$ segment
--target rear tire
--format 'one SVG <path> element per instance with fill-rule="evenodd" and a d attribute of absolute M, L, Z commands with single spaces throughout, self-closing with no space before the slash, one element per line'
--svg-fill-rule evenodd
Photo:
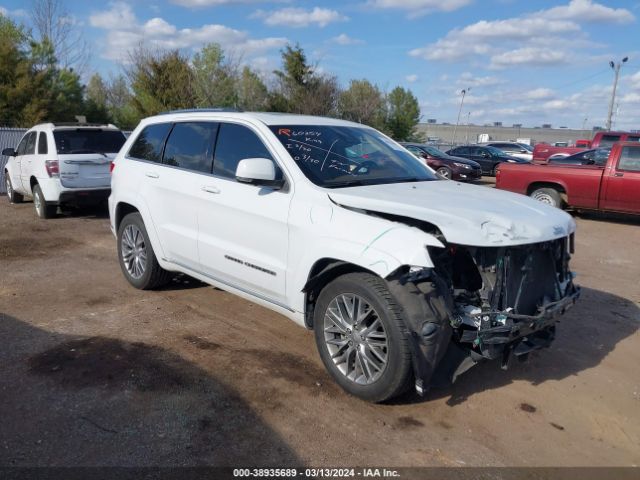
<path fill-rule="evenodd" d="M 46 200 L 43 194 L 40 186 L 37 183 L 33 188 L 33 200 L 36 213 L 40 219 L 49 219 L 55 217 L 57 212 L 57 205 L 53 205 L 47 204 Z"/>
<path fill-rule="evenodd" d="M 22 202 L 24 198 L 22 194 L 17 193 L 13 188 L 9 175 L 7 171 L 5 171 L 5 184 L 8 198 L 10 203 L 16 204 Z"/>
<path fill-rule="evenodd" d="M 383 279 L 369 273 L 350 273 L 337 278 L 326 286 L 319 295 L 314 311 L 314 330 L 317 347 L 321 358 L 326 368 L 335 381 L 348 393 L 370 402 L 383 402 L 401 394 L 409 387 L 412 374 L 409 336 L 402 317 L 402 310 L 390 293 Z"/>
<path fill-rule="evenodd" d="M 557 208 L 563 208 L 563 202 L 562 198 L 560 194 L 556 189 L 552 188 L 539 188 L 530 193 L 530 197 L 547 204 Z"/>
<path fill-rule="evenodd" d="M 117 237 L 118 253 L 119 262 L 124 275 L 131 285 L 138 289 L 149 290 L 163 286 L 171 280 L 172 274 L 161 267 L 158 262 L 150 242 L 149 237 L 142 218 L 138 212 L 126 215 L 122 220 L 118 229 Z"/>

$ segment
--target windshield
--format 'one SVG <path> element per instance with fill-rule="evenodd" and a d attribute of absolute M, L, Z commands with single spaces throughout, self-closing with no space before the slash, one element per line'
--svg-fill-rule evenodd
<path fill-rule="evenodd" d="M 510 156 L 501 150 L 495 147 L 489 146 L 484 147 L 494 156 L 501 157 L 508 157 Z"/>
<path fill-rule="evenodd" d="M 270 127 L 273 132 L 305 175 L 316 185 L 329 188 L 402 182 L 438 180 L 438 177 L 413 155 L 372 128 L 340 126 L 287 125 Z"/>
<path fill-rule="evenodd" d="M 55 130 L 53 133 L 58 154 L 63 154 L 102 153 L 117 153 L 126 140 L 122 132 L 115 130 L 83 129 L 71 129 Z"/>
<path fill-rule="evenodd" d="M 443 152 L 435 147 L 427 146 L 422 147 L 427 153 L 434 157 L 439 158 L 445 158 L 448 156 Z"/>
<path fill-rule="evenodd" d="M 533 152 L 533 147 L 530 145 L 522 143 L 518 143 L 518 145 L 529 152 Z"/>

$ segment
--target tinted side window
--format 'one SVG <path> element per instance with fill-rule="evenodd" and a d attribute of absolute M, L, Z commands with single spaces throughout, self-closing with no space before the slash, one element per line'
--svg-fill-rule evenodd
<path fill-rule="evenodd" d="M 469 148 L 467 147 L 459 147 L 455 148 L 450 152 L 454 155 L 468 155 L 469 153 Z"/>
<path fill-rule="evenodd" d="M 40 154 L 48 154 L 48 148 L 47 137 L 45 132 L 41 132 L 39 133 L 38 142 L 38 148 L 37 153 Z"/>
<path fill-rule="evenodd" d="M 640 172 L 640 148 L 636 147 L 623 147 L 618 166 L 618 169 L 621 170 Z"/>
<path fill-rule="evenodd" d="M 28 139 L 30 135 L 31 134 L 26 134 L 22 139 L 19 144 L 16 150 L 16 155 L 24 155 Z"/>
<path fill-rule="evenodd" d="M 150 125 L 144 128 L 129 150 L 128 155 L 134 158 L 156 162 L 161 162 L 164 143 L 166 137 L 171 127 L 171 123 Z"/>
<path fill-rule="evenodd" d="M 37 133 L 35 132 L 31 132 L 28 136 L 24 154 L 26 155 L 33 154 L 35 153 L 35 149 Z"/>
<path fill-rule="evenodd" d="M 203 122 L 176 123 L 170 134 L 165 147 L 163 163 L 181 168 L 200 172 L 211 173 L 213 158 L 213 149 L 218 126 L 217 123 Z"/>
<path fill-rule="evenodd" d="M 628 136 L 626 140 L 626 141 L 633 142 L 640 142 L 640 136 Z"/>
<path fill-rule="evenodd" d="M 222 123 L 219 130 L 216 148 L 215 151 L 214 174 L 229 178 L 235 178 L 235 174 L 237 166 L 240 160 L 248 158 L 265 158 L 272 159 L 271 155 L 265 146 L 255 133 L 248 128 L 240 125 L 228 123 Z"/>

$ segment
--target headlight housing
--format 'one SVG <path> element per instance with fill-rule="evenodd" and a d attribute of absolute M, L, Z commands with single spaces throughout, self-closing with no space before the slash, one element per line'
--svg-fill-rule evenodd
<path fill-rule="evenodd" d="M 471 165 L 470 165 L 463 163 L 453 162 L 453 166 L 454 165 L 461 168 L 470 169 L 472 168 Z"/>

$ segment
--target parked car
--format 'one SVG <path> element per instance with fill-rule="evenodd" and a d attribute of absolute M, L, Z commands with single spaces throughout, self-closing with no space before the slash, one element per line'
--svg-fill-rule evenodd
<path fill-rule="evenodd" d="M 622 141 L 640 142 L 640 134 L 625 132 L 601 131 L 596 133 L 590 142 L 582 140 L 577 141 L 575 146 L 552 146 L 544 143 L 538 144 L 534 147 L 533 156 L 533 161 L 537 163 L 546 163 L 548 158 L 559 158 L 564 157 L 578 153 L 585 149 L 593 149 L 601 147 L 606 148 L 610 148 L 614 143 Z"/>
<path fill-rule="evenodd" d="M 514 142 L 504 142 L 495 141 L 491 142 L 482 143 L 481 145 L 494 147 L 502 151 L 508 155 L 515 157 L 520 158 L 524 160 L 531 161 L 533 157 L 533 147 L 527 144 Z"/>
<path fill-rule="evenodd" d="M 572 207 L 578 209 L 583 209 L 640 214 L 640 142 L 624 142 L 613 146 L 605 164 L 596 163 L 589 165 L 556 165 L 552 164 L 514 165 L 504 165 L 500 167 L 496 181 L 496 188 L 524 194 L 555 207 Z"/>
<path fill-rule="evenodd" d="M 459 146 L 445 152 L 450 155 L 469 159 L 475 161 L 481 165 L 483 175 L 490 175 L 495 176 L 498 166 L 503 163 L 529 163 L 525 160 L 511 156 L 496 148 L 488 146 L 472 145 L 466 146 Z"/>
<path fill-rule="evenodd" d="M 10 202 L 19 203 L 26 197 L 32 197 L 37 215 L 41 218 L 49 218 L 54 216 L 59 206 L 92 204 L 106 201 L 110 192 L 110 163 L 126 140 L 124 135 L 115 125 L 99 125 L 47 123 L 34 126 L 25 133 L 16 149 L 10 148 L 3 149 L 2 154 L 9 157 L 5 170 L 6 188 Z"/>
<path fill-rule="evenodd" d="M 575 302 L 579 294 L 567 266 L 576 222 L 566 213 L 515 194 L 444 180 L 396 142 L 368 126 L 340 120 L 309 116 L 196 110 L 160 115 L 142 120 L 115 158 L 109 204 L 111 228 L 117 238 L 117 255 L 124 277 L 137 289 L 152 289 L 169 282 L 173 272 L 182 272 L 280 313 L 314 331 L 320 357 L 333 379 L 349 393 L 370 401 L 383 401 L 399 394 L 413 383 L 420 394 L 426 391 L 434 373 L 452 379 L 482 359 L 500 359 L 505 366 L 510 354 L 522 356 L 553 341 L 557 317 Z M 288 349 L 284 338 L 280 350 Z"/>
<path fill-rule="evenodd" d="M 548 163 L 551 164 L 578 165 L 604 165 L 608 159 L 611 149 L 609 148 L 600 148 L 596 149 L 589 149 L 572 155 L 553 158 L 549 158 Z"/>
<path fill-rule="evenodd" d="M 400 143 L 408 150 L 419 158 L 425 160 L 426 164 L 434 170 L 441 176 L 448 179 L 463 181 L 472 181 L 481 178 L 482 173 L 480 164 L 471 160 L 459 157 L 454 157 L 447 154 L 435 147 L 427 145 L 414 143 Z"/>

